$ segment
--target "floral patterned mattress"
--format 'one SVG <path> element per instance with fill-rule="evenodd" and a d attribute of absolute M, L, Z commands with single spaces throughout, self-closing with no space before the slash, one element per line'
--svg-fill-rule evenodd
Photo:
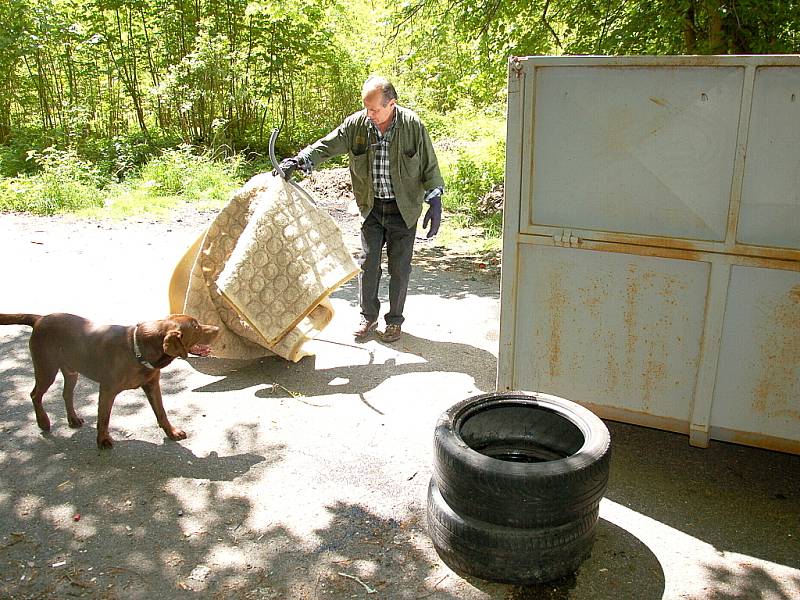
<path fill-rule="evenodd" d="M 213 355 L 222 358 L 254 358 L 274 353 L 293 362 L 308 354 L 302 347 L 331 321 L 334 312 L 327 296 L 359 272 L 336 224 L 327 212 L 316 207 L 303 191 L 268 172 L 252 178 L 236 193 L 176 267 L 170 286 L 170 311 L 190 314 L 204 323 L 220 327 L 220 334 L 214 344 Z"/>

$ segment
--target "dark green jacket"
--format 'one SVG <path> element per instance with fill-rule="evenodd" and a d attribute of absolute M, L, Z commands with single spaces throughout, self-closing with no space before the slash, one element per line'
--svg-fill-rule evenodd
<path fill-rule="evenodd" d="M 389 143 L 390 176 L 399 209 L 407 226 L 411 227 L 415 225 L 421 214 L 426 191 L 444 186 L 437 159 L 428 133 L 417 115 L 412 110 L 396 105 L 397 118 L 393 135 Z M 374 203 L 372 180 L 373 150 L 369 145 L 376 142 L 375 133 L 371 133 L 365 109 L 348 116 L 342 124 L 326 136 L 301 151 L 299 156 L 308 159 L 315 167 L 329 158 L 348 153 L 354 195 L 362 217 L 366 218 L 372 209 Z"/>

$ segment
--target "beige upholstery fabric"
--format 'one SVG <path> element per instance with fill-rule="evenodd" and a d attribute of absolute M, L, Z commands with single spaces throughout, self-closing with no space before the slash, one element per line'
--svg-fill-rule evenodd
<path fill-rule="evenodd" d="M 171 310 L 196 316 L 201 322 L 219 326 L 221 331 L 214 345 L 213 355 L 224 358 L 253 358 L 274 353 L 294 362 L 307 355 L 302 346 L 321 331 L 331 320 L 334 312 L 327 296 L 359 272 L 334 220 L 281 178 L 265 173 L 254 177 L 235 193 L 228 205 L 219 213 L 200 242 L 194 245 L 177 267 L 170 286 Z M 178 299 L 185 289 L 183 304 L 178 310 Z M 190 261 L 192 265 L 187 284 L 185 274 Z"/>

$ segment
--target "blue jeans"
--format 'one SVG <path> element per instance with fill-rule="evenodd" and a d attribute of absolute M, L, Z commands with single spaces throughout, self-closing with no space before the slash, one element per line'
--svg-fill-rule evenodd
<path fill-rule="evenodd" d="M 358 262 L 362 269 L 359 279 L 359 299 L 362 317 L 370 321 L 377 321 L 380 311 L 380 303 L 378 296 L 381 274 L 382 249 L 386 246 L 389 278 L 389 311 L 385 316 L 386 325 L 400 325 L 404 322 L 403 312 L 411 270 L 411 262 L 414 246 L 416 225 L 410 228 L 406 225 L 395 202 L 376 199 L 372 210 L 361 226 L 361 239 L 362 251 Z"/>

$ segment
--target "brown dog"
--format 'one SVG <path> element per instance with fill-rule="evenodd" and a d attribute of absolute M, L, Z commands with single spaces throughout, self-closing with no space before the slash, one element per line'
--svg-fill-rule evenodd
<path fill-rule="evenodd" d="M 50 420 L 43 407 L 42 398 L 61 369 L 64 380 L 63 395 L 70 427 L 81 427 L 84 421 L 76 414 L 73 404 L 73 392 L 80 373 L 100 384 L 97 429 L 97 445 L 102 448 L 112 448 L 113 442 L 108 431 L 110 417 L 114 400 L 121 391 L 142 387 L 155 414 L 159 425 L 170 439 L 177 440 L 186 438 L 185 432 L 171 425 L 163 407 L 160 385 L 160 370 L 179 356 L 185 359 L 189 353 L 207 357 L 211 351 L 210 344 L 219 332 L 217 327 L 201 324 L 193 317 L 178 314 L 170 315 L 165 319 L 140 323 L 135 326 L 99 325 L 81 317 L 64 313 L 55 313 L 43 316 L 32 314 L 0 314 L 0 325 L 26 325 L 34 328 L 29 343 L 35 376 L 35 386 L 31 394 L 38 426 L 45 431 L 50 431 Z"/>

